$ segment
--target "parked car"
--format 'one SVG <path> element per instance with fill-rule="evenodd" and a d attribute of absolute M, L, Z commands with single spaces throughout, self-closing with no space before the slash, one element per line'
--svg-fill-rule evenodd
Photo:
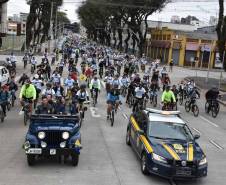
<path fill-rule="evenodd" d="M 7 68 L 3 66 L 0 66 L 0 82 L 3 86 L 4 85 L 8 82 L 9 78 L 10 77 L 9 72 Z"/>

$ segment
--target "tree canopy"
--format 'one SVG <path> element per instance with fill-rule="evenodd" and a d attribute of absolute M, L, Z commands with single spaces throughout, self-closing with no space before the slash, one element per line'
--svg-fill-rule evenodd
<path fill-rule="evenodd" d="M 123 43 L 124 41 L 125 51 L 129 50 L 128 49 L 128 42 L 131 38 L 133 41 L 133 52 L 135 52 L 135 46 L 139 47 L 139 55 L 143 54 L 146 39 L 148 24 L 147 20 L 150 15 L 157 11 L 161 11 L 161 10 L 170 0 L 113 0 L 109 1 L 105 0 L 87 0 L 83 5 L 78 8 L 78 14 L 82 24 L 87 30 L 88 37 L 103 44 L 110 45 L 112 40 L 114 40 L 113 46 L 119 49 L 119 50 L 123 50 Z M 123 41 L 123 33 L 127 31 L 127 37 Z"/>

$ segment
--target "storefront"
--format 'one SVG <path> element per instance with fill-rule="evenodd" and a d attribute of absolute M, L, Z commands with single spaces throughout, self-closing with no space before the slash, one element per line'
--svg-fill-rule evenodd
<path fill-rule="evenodd" d="M 174 64 L 175 65 L 179 65 L 180 56 L 181 44 L 180 42 L 173 42 L 173 45 L 172 50 L 173 48 L 172 53 L 172 57 Z"/>
<path fill-rule="evenodd" d="M 152 50 L 151 52 L 152 58 L 156 59 L 157 58 L 161 60 L 161 63 L 166 64 L 168 63 L 169 59 L 169 49 L 171 45 L 171 42 L 169 41 L 160 41 L 155 40 L 151 41 L 151 46 Z"/>
<path fill-rule="evenodd" d="M 199 44 L 197 43 L 186 43 L 186 47 L 185 56 L 184 66 L 191 66 L 191 63 L 194 62 L 197 55 L 197 51 L 199 50 Z"/>

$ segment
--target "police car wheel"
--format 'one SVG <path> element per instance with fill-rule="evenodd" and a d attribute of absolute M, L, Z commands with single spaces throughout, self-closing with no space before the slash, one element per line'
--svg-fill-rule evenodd
<path fill-rule="evenodd" d="M 146 153 L 143 153 L 141 157 L 141 170 L 144 175 L 148 175 L 149 173 L 149 172 L 147 168 L 147 157 Z"/>
<path fill-rule="evenodd" d="M 27 162 L 29 166 L 34 166 L 35 164 L 35 155 L 27 155 Z"/>
<path fill-rule="evenodd" d="M 71 155 L 72 159 L 72 164 L 73 166 L 77 166 L 79 161 L 79 155 L 77 154 L 73 154 Z"/>
<path fill-rule="evenodd" d="M 126 143 L 129 147 L 131 145 L 130 140 L 130 129 L 128 127 L 126 137 Z"/>

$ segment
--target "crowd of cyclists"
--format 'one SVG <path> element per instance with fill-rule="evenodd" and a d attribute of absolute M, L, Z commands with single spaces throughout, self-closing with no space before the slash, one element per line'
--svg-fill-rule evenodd
<path fill-rule="evenodd" d="M 201 96 L 195 84 L 194 80 L 182 81 L 178 84 L 172 85 L 168 71 L 166 66 L 161 66 L 158 61 L 148 61 L 144 54 L 141 58 L 119 52 L 107 47 L 98 45 L 88 41 L 72 37 L 65 42 L 61 50 L 56 48 L 50 55 L 45 49 L 41 63 L 38 62 L 31 50 L 23 56 L 24 68 L 25 70 L 30 63 L 31 71 L 31 75 L 24 73 L 17 82 L 22 85 L 19 95 L 19 100 L 24 112 L 26 109 L 28 118 L 33 111 L 38 114 L 72 114 L 83 113 L 79 115 L 83 118 L 86 108 L 83 103 L 92 101 L 93 106 L 97 106 L 99 94 L 102 90 L 106 91 L 107 119 L 114 119 L 112 113 L 116 113 L 120 104 L 125 103 L 131 108 L 133 112 L 144 109 L 151 104 L 155 107 L 158 105 L 158 96 L 162 93 L 159 104 L 160 103 L 163 110 L 178 110 L 178 102 L 181 106 L 185 101 L 185 108 L 187 112 L 192 111 L 196 117 L 198 113 L 198 107 L 195 100 Z M 1 106 L 4 114 L 6 117 L 6 110 L 9 103 L 9 95 L 15 100 L 18 87 L 15 81 L 16 67 L 16 58 L 13 53 L 7 59 L 7 68 L 9 69 L 11 78 L 8 83 L 0 88 L 0 96 Z M 217 115 L 220 107 L 217 100 L 219 96 L 219 91 L 215 86 L 206 93 L 206 102 L 205 109 L 207 113 L 214 112 L 213 117 Z M 67 75 L 65 80 L 62 75 Z M 101 82 L 105 82 L 103 87 Z M 28 105 L 28 109 L 24 108 Z"/>

